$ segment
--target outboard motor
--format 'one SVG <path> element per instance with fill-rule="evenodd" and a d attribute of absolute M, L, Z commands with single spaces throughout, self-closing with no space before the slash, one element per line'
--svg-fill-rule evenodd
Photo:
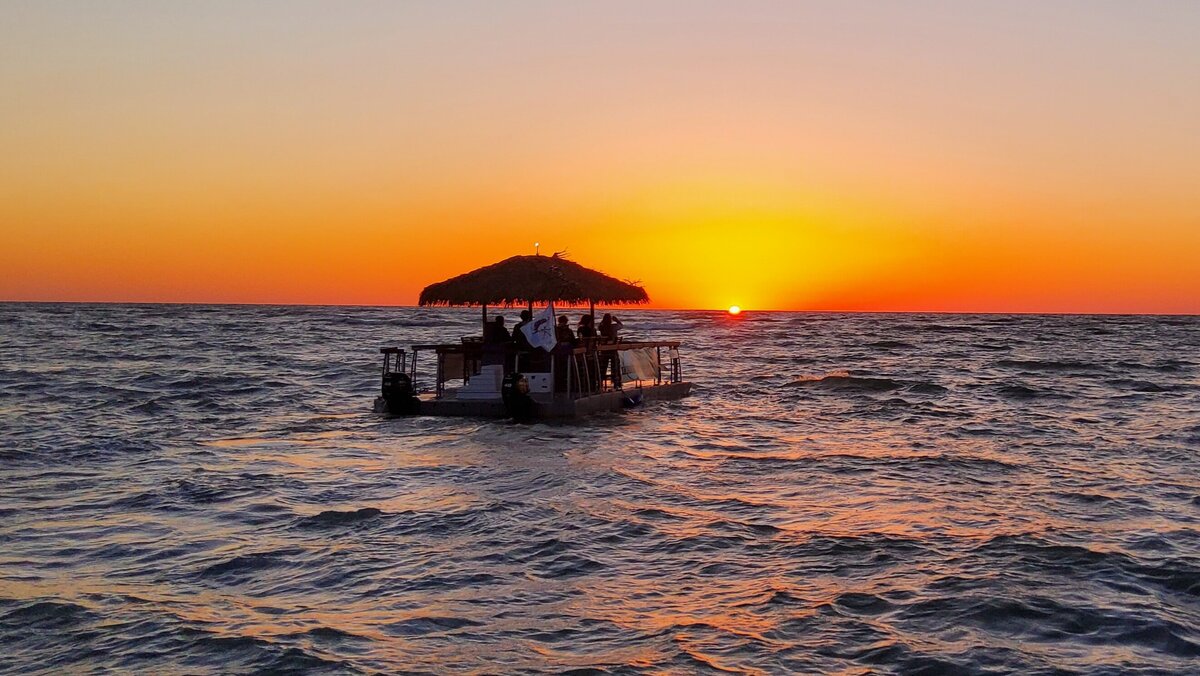
<path fill-rule="evenodd" d="M 390 413 L 402 415 L 411 415 L 419 412 L 419 401 L 411 380 L 408 375 L 402 372 L 391 372 L 383 374 L 382 391 L 382 396 L 386 402 Z"/>
<path fill-rule="evenodd" d="M 501 394 L 507 413 L 517 422 L 528 422 L 534 418 L 535 403 L 528 393 L 529 388 L 527 379 L 522 373 L 513 372 L 506 375 L 502 381 Z"/>

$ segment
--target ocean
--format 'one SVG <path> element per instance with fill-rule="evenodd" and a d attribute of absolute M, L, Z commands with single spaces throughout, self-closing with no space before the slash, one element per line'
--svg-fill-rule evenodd
<path fill-rule="evenodd" d="M 621 311 L 627 338 L 683 339 L 683 374 L 696 385 L 691 397 L 572 422 L 522 425 L 478 419 L 391 418 L 373 414 L 382 346 L 456 340 L 477 330 L 477 310 L 348 307 L 2 304 L 0 322 L 0 672 L 30 674 L 126 672 L 155 673 L 866 673 L 943 674 L 1200 673 L 1200 317 L 754 313 Z"/>

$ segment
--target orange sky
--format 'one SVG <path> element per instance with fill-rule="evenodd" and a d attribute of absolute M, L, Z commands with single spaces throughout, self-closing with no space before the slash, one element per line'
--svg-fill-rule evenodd
<path fill-rule="evenodd" d="M 0 9 L 0 300 L 48 300 L 412 304 L 423 285 L 514 254 L 567 249 L 578 262 L 644 283 L 657 307 L 777 309 L 1200 313 L 1200 49 L 1200 3 L 1056 3 L 704 3 L 682 12 L 670 3 L 353 3 L 95 3 L 15 2 Z"/>

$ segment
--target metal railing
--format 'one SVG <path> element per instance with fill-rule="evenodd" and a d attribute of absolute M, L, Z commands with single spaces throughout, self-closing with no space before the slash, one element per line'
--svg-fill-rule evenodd
<path fill-rule="evenodd" d="M 678 341 L 644 341 L 634 342 L 600 343 L 578 347 L 571 350 L 567 363 L 566 396 L 576 398 L 624 388 L 625 383 L 631 383 L 636 387 L 642 386 L 648 381 L 639 379 L 625 379 L 620 355 L 622 351 L 655 349 L 654 375 L 650 382 L 656 385 L 682 382 L 682 371 Z M 662 352 L 665 347 L 667 351 L 667 359 L 664 364 Z"/>
<path fill-rule="evenodd" d="M 593 339 L 586 339 L 585 344 L 577 347 L 557 349 L 548 353 L 540 350 L 520 351 L 511 346 L 486 346 L 479 343 L 413 345 L 410 359 L 406 358 L 406 351 L 395 346 L 380 349 L 384 356 L 383 373 L 407 370 L 413 386 L 419 392 L 431 389 L 418 384 L 418 353 L 432 351 L 437 355 L 434 393 L 439 399 L 445 395 L 445 381 L 461 379 L 466 383 L 479 372 L 487 350 L 490 359 L 503 359 L 506 372 L 549 373 L 553 396 L 565 395 L 570 398 L 578 398 L 623 389 L 627 383 L 639 388 L 648 382 L 657 385 L 682 382 L 682 371 L 678 341 L 640 341 L 601 343 Z M 654 352 L 654 374 L 652 379 L 626 379 L 622 367 L 621 353 L 630 350 L 645 350 L 653 348 Z M 536 368 L 549 370 L 530 371 L 531 364 Z"/>

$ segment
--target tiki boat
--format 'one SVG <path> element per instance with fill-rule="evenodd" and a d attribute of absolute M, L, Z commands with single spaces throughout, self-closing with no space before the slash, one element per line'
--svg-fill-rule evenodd
<path fill-rule="evenodd" d="M 383 348 L 382 391 L 375 404 L 377 412 L 406 415 L 509 417 L 518 419 L 574 417 L 604 411 L 615 411 L 648 401 L 680 399 L 690 392 L 691 384 L 683 379 L 678 342 L 596 337 L 559 342 L 554 339 L 554 303 L 588 308 L 594 325 L 595 305 L 641 304 L 649 300 L 644 288 L 586 268 L 557 254 L 552 256 L 517 256 L 424 288 L 419 306 L 477 306 L 482 308 L 482 334 L 460 338 L 459 342 Z M 526 334 L 534 339 L 521 344 L 484 337 L 497 335 L 488 322 L 488 307 L 526 307 L 534 317 Z"/>

